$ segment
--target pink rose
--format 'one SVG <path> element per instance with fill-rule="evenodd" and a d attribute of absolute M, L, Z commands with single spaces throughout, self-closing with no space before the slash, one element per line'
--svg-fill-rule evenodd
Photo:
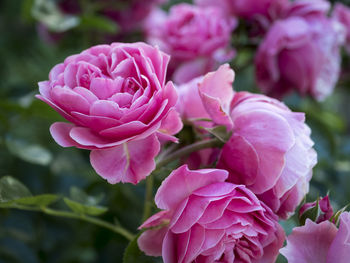
<path fill-rule="evenodd" d="M 163 4 L 169 0 L 146 0 L 148 1 L 142 0 L 127 0 L 119 1 L 123 3 L 117 3 L 113 0 L 103 0 L 109 2 L 109 6 L 103 12 L 106 16 L 115 21 L 116 21 L 123 31 L 124 32 L 128 32 L 134 30 L 138 28 L 142 28 L 142 24 L 144 21 L 158 5 Z M 113 8 L 113 5 L 117 5 L 117 8 Z"/>
<path fill-rule="evenodd" d="M 156 204 L 162 211 L 149 218 L 140 228 L 151 228 L 143 233 L 138 240 L 139 248 L 149 255 L 156 256 L 162 255 L 164 263 L 218 262 L 274 262 L 284 239 L 284 232 L 277 222 L 277 218 L 265 204 L 259 201 L 257 197 L 244 186 L 225 182 L 228 176 L 227 171 L 215 169 L 205 169 L 194 171 L 188 170 L 187 166 L 182 166 L 173 172 L 164 180 L 155 197 Z"/>
<path fill-rule="evenodd" d="M 67 120 L 72 123 L 58 122 L 53 124 L 50 129 L 52 135 L 56 142 L 64 147 L 74 146 L 79 148 L 91 150 L 90 161 L 96 172 L 111 183 L 124 182 L 137 183 L 148 175 L 155 168 L 154 157 L 158 154 L 160 147 L 159 139 L 177 141 L 172 135 L 178 132 L 182 128 L 182 124 L 174 108 L 177 98 L 176 90 L 171 82 L 165 83 L 166 70 L 169 57 L 157 49 L 143 43 L 126 44 L 114 43 L 110 45 L 101 45 L 90 48 L 79 54 L 68 57 L 63 63 L 57 65 L 51 70 L 48 81 L 39 82 L 40 93 L 37 97 L 51 106 Z"/>
<path fill-rule="evenodd" d="M 233 56 L 233 50 L 229 48 L 231 33 L 235 25 L 235 21 L 223 17 L 220 9 L 213 7 L 203 8 L 186 4 L 179 4 L 172 7 L 168 14 L 158 10 L 151 15 L 147 23 L 146 30 L 148 41 L 159 46 L 161 50 L 171 55 L 170 72 L 175 82 L 179 84 L 188 82 L 194 78 L 204 74 L 209 71 L 214 69 L 218 63 L 230 60 Z"/>
<path fill-rule="evenodd" d="M 333 11 L 333 15 L 332 15 L 334 19 L 344 26 L 346 38 L 346 49 L 349 54 L 350 54 L 350 8 L 340 3 L 336 3 Z"/>
<path fill-rule="evenodd" d="M 339 76 L 340 66 L 340 54 L 341 36 L 338 25 L 326 16 L 328 10 L 329 4 L 322 1 L 295 1 L 286 14 L 286 19 L 278 21 L 273 24 L 262 43 L 260 45 L 255 59 L 257 83 L 261 90 L 271 96 L 280 97 L 295 89 L 302 95 L 309 94 L 318 100 L 322 100 L 331 94 L 335 86 Z"/>
<path fill-rule="evenodd" d="M 289 263 L 348 263 L 350 256 L 350 212 L 345 212 L 340 215 L 340 222 L 339 229 L 332 223 L 328 221 L 324 221 L 318 224 L 311 221 L 308 218 L 304 226 L 294 228 L 292 233 L 287 237 L 287 246 L 280 250 L 281 254 L 285 256 Z"/>
<path fill-rule="evenodd" d="M 256 33 L 261 34 L 265 33 L 273 21 L 277 19 L 282 15 L 284 11 L 288 6 L 290 4 L 288 0 L 258 0 L 260 1 L 252 0 L 195 0 L 195 3 L 200 6 L 217 6 L 221 8 L 227 17 L 240 17 L 247 20 L 251 23 L 252 22 L 257 22 L 252 26 L 255 32 Z"/>
<path fill-rule="evenodd" d="M 323 198 L 320 198 L 318 204 L 318 209 L 320 210 L 319 214 L 315 220 L 316 223 L 319 223 L 330 219 L 333 215 L 333 209 L 330 203 L 330 201 L 328 195 Z M 316 203 L 316 201 L 312 202 L 306 203 L 300 208 L 299 213 L 299 218 L 301 217 L 311 209 L 316 208 L 317 201 Z"/>
<path fill-rule="evenodd" d="M 313 167 L 316 163 L 316 153 L 312 147 L 314 142 L 310 139 L 311 131 L 305 123 L 304 113 L 295 113 L 288 109 L 283 103 L 265 96 L 246 92 L 233 92 L 231 83 L 233 71 L 225 64 L 218 71 L 207 74 L 199 87 L 199 91 L 203 104 L 211 118 L 216 124 L 225 125 L 229 131 L 233 132 L 232 136 L 224 146 L 218 161 L 217 167 L 229 171 L 230 175 L 228 181 L 238 184 L 244 184 L 251 190 L 277 214 L 282 218 L 287 218 L 296 208 L 308 191 Z"/>

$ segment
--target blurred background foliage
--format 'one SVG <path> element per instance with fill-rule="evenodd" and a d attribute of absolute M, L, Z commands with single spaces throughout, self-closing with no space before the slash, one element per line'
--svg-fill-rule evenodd
<path fill-rule="evenodd" d="M 122 36 L 118 35 L 118 24 L 94 13 L 98 8 L 96 1 L 80 0 L 83 10 L 81 15 L 63 16 L 49 0 L 0 0 L 0 56 L 2 64 L 0 71 L 0 177 L 9 175 L 24 183 L 34 195 L 51 193 L 81 201 L 92 200 L 92 204 L 107 207 L 108 211 L 100 217 L 104 220 L 125 226 L 134 234 L 141 223 L 144 191 L 144 181 L 137 186 L 127 185 L 110 185 L 94 173 L 88 159 L 88 151 L 61 148 L 50 137 L 49 126 L 62 118 L 47 105 L 33 97 L 38 91 L 37 82 L 48 78 L 49 70 L 71 54 L 77 53 L 93 45 L 114 40 L 133 41 L 142 40 L 142 34 L 138 32 Z M 125 238 L 98 226 L 79 220 L 55 217 L 41 213 L 31 212 L 12 209 L 0 209 L 0 262 L 24 262 L 28 263 L 49 262 L 120 262 L 128 242 Z M 313 200 L 329 192 L 335 210 L 347 205 L 350 198 L 350 61 L 344 54 L 343 71 L 335 92 L 325 102 L 320 103 L 308 98 L 301 98 L 294 94 L 285 99 L 285 103 L 294 110 L 306 112 L 307 122 L 311 127 L 319 162 L 315 169 L 307 200 Z M 252 63 L 246 64 L 253 56 L 253 51 L 243 47 L 238 52 L 239 58 L 232 63 L 237 76 L 234 86 L 236 90 L 257 91 L 253 78 L 254 70 Z M 43 37 L 38 20 L 47 25 L 52 31 L 52 39 Z M 295 217 L 282 224 L 288 233 L 296 223 Z M 53 205 L 58 209 L 70 209 L 62 198 Z M 170 6 L 181 1 L 172 1 L 165 8 Z"/>

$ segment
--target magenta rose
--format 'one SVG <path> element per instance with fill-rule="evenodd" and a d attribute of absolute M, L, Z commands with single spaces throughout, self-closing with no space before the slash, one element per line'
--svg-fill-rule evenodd
<path fill-rule="evenodd" d="M 186 4 L 179 4 L 174 6 L 170 9 L 169 14 L 159 10 L 153 13 L 150 17 L 147 24 L 146 29 L 147 38 L 150 43 L 158 45 L 163 51 L 171 55 L 170 72 L 174 81 L 179 84 L 185 83 L 214 69 L 219 64 L 232 58 L 234 52 L 229 46 L 231 37 L 231 33 L 235 25 L 234 20 L 223 17 L 221 9 L 213 7 L 204 8 Z"/>
<path fill-rule="evenodd" d="M 314 142 L 310 139 L 311 131 L 305 123 L 305 117 L 303 113 L 294 113 L 281 102 L 262 95 L 240 92 L 234 93 L 232 89 L 232 80 L 233 71 L 226 64 L 214 72 L 208 73 L 198 87 L 203 104 L 214 123 L 224 126 L 233 133 L 228 142 L 223 146 L 216 168 L 226 169 L 230 174 L 228 181 L 237 184 L 244 184 L 251 190 L 277 214 L 284 219 L 291 215 L 308 191 L 313 168 L 316 163 L 316 153 L 312 147 Z"/>
<path fill-rule="evenodd" d="M 334 8 L 332 17 L 342 25 L 343 25 L 345 31 L 346 39 L 346 46 L 345 46 L 348 53 L 350 54 L 350 8 L 340 3 L 336 3 Z"/>
<path fill-rule="evenodd" d="M 342 38 L 339 30 L 339 26 L 326 16 L 329 6 L 328 2 L 321 1 L 294 1 L 286 15 L 286 19 L 275 22 L 260 45 L 255 59 L 256 71 L 256 77 L 259 88 L 265 93 L 278 98 L 283 96 L 294 90 L 303 95 L 309 94 L 318 100 L 323 100 L 332 93 L 338 79 L 340 68 L 340 47 Z"/>
<path fill-rule="evenodd" d="M 172 135 L 178 132 L 182 128 L 182 124 L 174 108 L 177 98 L 176 90 L 171 82 L 165 83 L 166 69 L 170 57 L 155 48 L 143 43 L 126 44 L 114 43 L 110 45 L 101 45 L 90 48 L 79 54 L 68 57 L 63 63 L 57 65 L 51 70 L 48 81 L 39 82 L 40 93 L 37 97 L 51 106 L 67 120 L 72 123 L 60 122 L 54 123 L 50 129 L 52 135 L 56 142 L 64 147 L 75 147 L 91 150 L 90 161 L 96 172 L 111 183 L 124 182 L 137 183 L 144 178 L 155 168 L 154 157 L 158 154 L 160 147 L 159 139 L 177 141 Z"/>
<path fill-rule="evenodd" d="M 189 170 L 185 165 L 172 172 L 164 181 L 155 196 L 156 205 L 163 210 L 150 218 L 139 228 L 150 228 L 141 235 L 138 240 L 139 247 L 148 255 L 157 256 L 162 255 L 164 263 L 218 262 L 274 262 L 284 241 L 284 233 L 272 211 L 244 186 L 225 182 L 228 176 L 228 171 L 215 169 Z"/>
<path fill-rule="evenodd" d="M 304 226 L 294 228 L 292 233 L 287 237 L 287 246 L 280 250 L 281 254 L 285 256 L 289 263 L 348 263 L 350 256 L 350 212 L 345 212 L 340 215 L 340 222 L 339 229 L 332 223 L 328 221 L 324 221 L 318 224 L 311 221 L 308 218 Z"/>
<path fill-rule="evenodd" d="M 312 209 L 319 209 L 319 214 L 318 214 L 316 219 L 315 220 L 316 224 L 330 219 L 333 215 L 333 209 L 330 203 L 330 201 L 328 195 L 323 198 L 318 199 L 318 208 L 316 207 L 317 203 L 317 201 L 306 203 L 300 208 L 299 213 L 299 218 L 300 218 L 305 214 Z"/>

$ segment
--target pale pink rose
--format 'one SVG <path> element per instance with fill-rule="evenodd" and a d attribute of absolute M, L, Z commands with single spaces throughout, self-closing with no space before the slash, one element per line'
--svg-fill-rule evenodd
<path fill-rule="evenodd" d="M 286 218 L 291 215 L 308 191 L 313 168 L 316 163 L 316 153 L 312 147 L 314 142 L 310 139 L 310 129 L 305 123 L 305 117 L 303 113 L 294 113 L 281 102 L 262 95 L 240 92 L 234 93 L 232 89 L 233 72 L 229 67 L 224 65 L 218 71 L 207 74 L 199 86 L 199 92 L 204 106 L 214 123 L 225 126 L 228 130 L 233 132 L 232 136 L 224 146 L 218 161 L 217 167 L 230 171 L 229 181 L 238 184 L 244 184 L 251 190 L 277 214 L 282 218 Z"/>
<path fill-rule="evenodd" d="M 161 50 L 171 55 L 170 70 L 170 74 L 175 83 L 180 84 L 185 83 L 216 68 L 217 65 L 225 61 L 232 59 L 234 52 L 229 46 L 231 38 L 231 33 L 236 24 L 235 20 L 223 17 L 221 9 L 213 7 L 204 8 L 186 4 L 179 4 L 172 7 L 168 14 L 160 10 L 155 11 L 149 18 L 145 27 L 148 42 L 159 46 Z"/>
<path fill-rule="evenodd" d="M 167 65 L 169 57 L 157 49 L 144 43 L 136 43 L 130 44 L 114 43 L 110 45 L 101 45 L 90 48 L 79 54 L 68 57 L 63 63 L 57 65 L 51 70 L 48 81 L 39 82 L 40 93 L 37 97 L 47 103 L 71 123 L 59 122 L 53 124 L 50 129 L 52 135 L 56 142 L 64 147 L 74 146 L 79 148 L 91 150 L 90 161 L 96 172 L 111 183 L 128 182 L 135 184 L 146 177 L 155 167 L 154 157 L 158 154 L 160 147 L 159 139 L 177 141 L 172 135 L 178 132 L 183 127 L 180 118 L 174 108 L 177 98 L 176 90 L 171 82 L 165 83 Z"/>
<path fill-rule="evenodd" d="M 345 30 L 346 40 L 346 46 L 345 46 L 348 53 L 350 54 L 350 8 L 340 3 L 336 3 L 334 8 L 332 17 L 341 24 L 342 24 Z"/>
<path fill-rule="evenodd" d="M 323 198 L 320 198 L 318 204 L 320 210 L 319 214 L 316 219 L 315 222 L 318 223 L 328 220 L 333 216 L 333 209 L 330 203 L 330 201 L 328 195 Z M 303 214 L 308 212 L 308 210 L 315 208 L 317 203 L 316 201 L 312 202 L 306 203 L 300 208 L 299 213 L 299 218 L 303 216 Z"/>
<path fill-rule="evenodd" d="M 266 94 L 279 98 L 294 90 L 303 95 L 309 94 L 318 100 L 322 100 L 331 94 L 335 86 L 339 76 L 340 66 L 340 47 L 342 43 L 342 34 L 340 31 L 339 24 L 328 18 L 326 15 L 329 8 L 329 3 L 319 0 L 315 1 L 294 1 L 285 15 L 286 19 L 275 22 L 260 45 L 255 59 L 256 71 L 256 77 L 259 88 Z"/>
<path fill-rule="evenodd" d="M 287 246 L 280 250 L 281 254 L 285 256 L 289 263 L 348 263 L 350 256 L 350 212 L 345 212 L 340 215 L 340 222 L 339 229 L 332 223 L 328 221 L 324 221 L 318 224 L 311 221 L 308 218 L 304 226 L 294 228 L 292 233 L 287 237 Z"/>
<path fill-rule="evenodd" d="M 151 228 L 143 233 L 138 240 L 139 247 L 148 255 L 157 256 L 162 255 L 164 263 L 219 262 L 227 263 L 240 262 L 274 262 L 284 241 L 284 233 L 272 211 L 244 186 L 225 182 L 228 176 L 227 171 L 215 169 L 206 169 L 191 171 L 186 166 L 182 166 L 173 172 L 164 180 L 155 197 L 156 204 L 162 211 L 149 218 L 140 228 Z"/>

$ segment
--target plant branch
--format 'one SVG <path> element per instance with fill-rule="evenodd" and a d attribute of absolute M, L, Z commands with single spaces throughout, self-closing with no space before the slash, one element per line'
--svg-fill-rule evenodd
<path fill-rule="evenodd" d="M 146 189 L 144 205 L 144 209 L 143 213 L 142 222 L 143 222 L 147 219 L 148 219 L 151 213 L 151 209 L 153 204 L 153 183 L 154 181 L 153 174 L 151 174 L 147 177 L 146 182 Z"/>
<path fill-rule="evenodd" d="M 32 207 L 23 205 L 15 204 L 10 204 L 12 205 L 5 204 L 7 205 L 0 206 L 0 208 L 13 208 L 22 210 L 42 212 L 49 215 L 67 218 L 77 219 L 85 221 L 108 229 L 116 233 L 121 235 L 130 241 L 134 239 L 134 235 L 124 228 L 110 223 L 94 217 L 88 216 L 83 214 L 79 214 L 68 211 L 57 210 L 46 207 Z"/>

